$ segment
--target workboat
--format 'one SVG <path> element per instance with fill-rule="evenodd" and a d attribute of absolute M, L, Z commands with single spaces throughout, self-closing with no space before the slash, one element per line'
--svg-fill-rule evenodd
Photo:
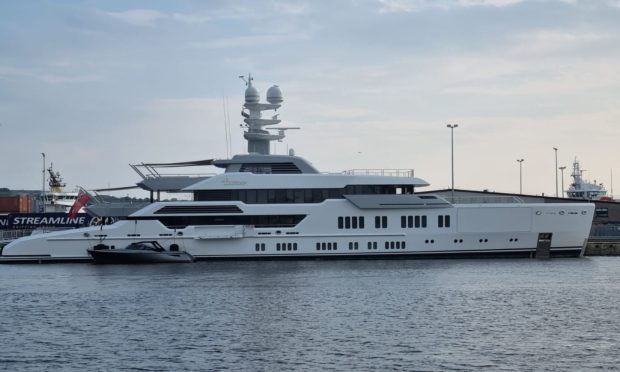
<path fill-rule="evenodd" d="M 47 170 L 49 179 L 48 183 L 50 190 L 42 194 L 44 209 L 44 213 L 67 213 L 76 200 L 78 196 L 78 190 L 72 191 L 65 191 L 66 184 L 64 182 L 59 171 L 54 171 L 52 163 Z M 79 211 L 83 213 L 83 210 Z"/>
<path fill-rule="evenodd" d="M 113 246 L 109 246 L 101 243 L 88 250 L 87 251 L 96 263 L 113 264 L 150 263 L 186 263 L 193 262 L 194 258 L 186 252 L 179 251 L 177 246 L 172 246 L 170 250 L 167 250 L 156 241 L 142 241 L 132 243 L 126 247 L 121 249 L 117 249 Z"/>
<path fill-rule="evenodd" d="M 594 204 L 586 202 L 544 203 L 524 203 L 520 198 L 470 201 L 415 193 L 419 188 L 428 186 L 428 182 L 414 176 L 413 169 L 356 170 L 337 173 L 321 173 L 309 162 L 290 151 L 288 155 L 270 154 L 270 141 L 282 141 L 290 127 L 278 127 L 281 121 L 277 114 L 263 119 L 263 111 L 278 110 L 284 100 L 279 86 L 273 86 L 267 90 L 267 103 L 260 102 L 259 92 L 249 75 L 245 80 L 245 102 L 241 113 L 244 119 L 248 153 L 236 155 L 229 159 L 200 161 L 225 171 L 184 186 L 183 191 L 193 194 L 193 201 L 155 201 L 111 225 L 76 229 L 21 238 L 7 245 L 1 252 L 0 262 L 29 261 L 89 261 L 95 245 L 122 247 L 137 241 L 153 241 L 168 251 L 176 247 L 198 259 L 358 258 L 438 257 L 487 256 L 531 257 L 543 251 L 552 256 L 579 256 L 583 251 L 592 223 Z"/>
<path fill-rule="evenodd" d="M 607 196 L 607 192 L 602 183 L 597 183 L 596 180 L 590 182 L 583 177 L 584 170 L 580 168 L 580 162 L 575 158 L 573 165 L 573 170 L 571 174 L 573 181 L 568 190 L 565 191 L 568 198 L 592 201 L 600 200 L 603 201 L 612 201 L 611 197 Z"/>

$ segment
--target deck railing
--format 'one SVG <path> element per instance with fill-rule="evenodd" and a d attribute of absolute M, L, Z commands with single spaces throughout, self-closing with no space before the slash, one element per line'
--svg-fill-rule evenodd
<path fill-rule="evenodd" d="M 405 177 L 414 177 L 414 169 L 353 169 L 351 170 L 346 170 L 341 173 L 348 175 L 361 175 L 382 176 Z"/>
<path fill-rule="evenodd" d="M 452 198 L 453 197 L 441 195 L 442 197 L 448 201 L 453 204 L 477 204 L 500 203 L 525 203 L 522 199 L 516 196 L 460 196 Z"/>

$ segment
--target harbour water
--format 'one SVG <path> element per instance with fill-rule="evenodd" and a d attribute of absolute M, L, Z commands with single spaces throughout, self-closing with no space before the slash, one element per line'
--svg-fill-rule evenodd
<path fill-rule="evenodd" d="M 433 260 L 205 262 L 178 265 L 102 266 L 90 264 L 0 265 L 0 370 L 21 371 L 60 370 L 192 371 L 213 370 L 273 371 L 282 370 L 366 371 L 391 370 L 430 371 L 458 370 L 521 371 L 615 370 L 620 360 L 620 257 L 598 257 L 594 258 L 538 260 Z"/>

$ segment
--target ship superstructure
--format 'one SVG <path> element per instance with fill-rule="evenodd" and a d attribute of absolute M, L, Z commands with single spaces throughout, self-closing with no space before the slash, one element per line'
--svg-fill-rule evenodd
<path fill-rule="evenodd" d="M 608 200 L 607 192 L 602 183 L 597 183 L 596 180 L 590 182 L 583 177 L 584 170 L 581 169 L 579 161 L 575 158 L 573 165 L 573 170 L 571 174 L 573 181 L 566 193 L 569 198 L 586 200 L 590 201 L 601 200 Z"/>
<path fill-rule="evenodd" d="M 49 179 L 48 183 L 50 190 L 43 195 L 44 213 L 63 213 L 69 210 L 77 198 L 78 194 L 78 190 L 71 192 L 65 191 L 66 183 L 64 183 L 59 171 L 53 169 L 53 164 L 50 164 L 50 166 L 47 170 Z"/>

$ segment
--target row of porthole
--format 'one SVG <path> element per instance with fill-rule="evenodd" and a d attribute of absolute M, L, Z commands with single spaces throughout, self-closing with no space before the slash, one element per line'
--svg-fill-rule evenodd
<path fill-rule="evenodd" d="M 276 248 L 277 251 L 297 251 L 297 243 L 277 243 Z M 398 242 L 389 242 L 385 241 L 385 249 L 406 249 L 406 241 Z M 337 243 L 316 243 L 316 250 L 337 250 Z M 256 243 L 255 248 L 256 251 L 265 251 L 265 243 Z M 349 242 L 349 250 L 358 250 L 358 242 Z M 377 242 L 368 242 L 368 250 L 377 249 Z M 433 244 L 436 242 L 432 239 L 430 240 L 425 240 L 425 244 Z M 454 239 L 454 243 L 463 243 L 463 239 Z M 519 238 L 510 238 L 509 241 L 513 242 L 517 242 Z M 488 242 L 488 239 L 479 239 L 479 243 Z"/>
<path fill-rule="evenodd" d="M 395 241 L 387 242 L 386 240 L 385 245 L 385 249 L 405 249 L 406 247 L 406 245 L 405 241 L 399 241 L 393 242 Z"/>
<path fill-rule="evenodd" d="M 276 250 L 279 251 L 287 251 L 285 250 L 292 251 L 297 251 L 297 243 L 277 243 L 276 246 Z"/>
<path fill-rule="evenodd" d="M 323 242 L 324 243 L 316 243 L 316 249 L 317 251 L 322 250 L 337 250 L 337 244 L 336 242 L 330 243 L 332 242 L 327 243 Z"/>

